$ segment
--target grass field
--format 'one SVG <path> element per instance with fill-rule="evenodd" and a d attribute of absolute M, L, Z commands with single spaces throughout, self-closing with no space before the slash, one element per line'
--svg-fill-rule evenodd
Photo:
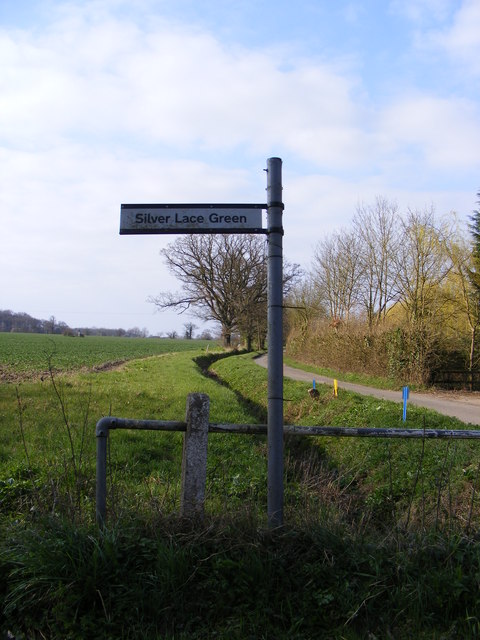
<path fill-rule="evenodd" d="M 138 341 L 127 339 L 101 356 L 88 354 L 90 339 L 59 338 L 58 345 L 85 345 L 85 352 L 65 357 L 61 366 L 51 356 L 51 366 L 64 372 L 43 376 L 44 359 L 32 357 L 25 368 L 18 348 L 18 367 L 2 355 L 17 382 L 0 382 L 0 636 L 10 631 L 20 638 L 134 638 L 166 640 L 269 638 L 284 639 L 463 638 L 480 638 L 480 552 L 477 541 L 480 525 L 478 501 L 480 453 L 473 443 L 374 441 L 326 438 L 288 438 L 285 442 L 285 526 L 276 532 L 266 529 L 267 446 L 265 437 L 210 434 L 205 522 L 188 523 L 178 519 L 182 434 L 120 431 L 111 433 L 109 459 L 108 527 L 100 532 L 94 525 L 95 463 L 95 424 L 102 415 L 149 419 L 182 420 L 188 392 L 199 391 L 211 396 L 211 422 L 266 422 L 267 374 L 248 354 L 219 359 L 196 341 L 173 341 L 180 350 L 195 345 L 198 350 L 165 353 L 138 352 L 135 359 L 126 349 Z M 400 426 L 399 405 L 345 393 L 335 400 L 329 388 L 319 386 L 320 398 L 311 400 L 306 383 L 284 381 L 286 423 L 361 426 Z M 406 427 L 463 428 L 461 423 L 412 406 Z M 219 380 L 204 375 L 196 363 L 209 364 Z M 121 361 L 123 366 L 102 368 L 101 364 Z M 49 337 L 42 337 L 36 349 L 44 349 Z M 145 348 L 158 342 L 146 339 Z"/>
<path fill-rule="evenodd" d="M 114 363 L 166 353 L 202 349 L 217 343 L 200 340 L 175 340 L 159 338 L 133 338 L 92 336 L 78 337 L 24 333 L 0 333 L 0 381 L 16 381 L 47 372 L 51 364 L 56 371 L 72 371 L 84 367 L 90 368 L 108 365 Z"/>
<path fill-rule="evenodd" d="M 27 504 L 31 500 L 36 500 L 35 507 L 55 498 L 57 509 L 91 519 L 93 506 L 93 483 L 95 476 L 95 424 L 104 415 L 149 419 L 180 420 L 184 418 L 187 393 L 195 391 L 208 392 L 212 400 L 211 421 L 245 422 L 252 418 L 242 407 L 232 391 L 205 377 L 193 361 L 194 356 L 205 354 L 206 350 L 199 351 L 197 341 L 153 341 L 154 350 L 180 347 L 179 353 L 166 352 L 125 362 L 132 352 L 129 339 L 124 339 L 125 351 L 120 349 L 122 343 L 116 340 L 105 348 L 106 338 L 98 342 L 109 362 L 113 352 L 122 366 L 102 368 L 99 348 L 92 354 L 90 347 L 97 342 L 78 340 L 88 348 L 80 356 L 76 350 L 65 352 L 71 343 L 66 338 L 63 373 L 36 377 L 43 369 L 43 359 L 32 360 L 26 379 L 22 378 L 23 368 L 18 369 L 19 384 L 3 383 L 0 387 L 0 498 L 4 498 L 2 506 L 14 505 L 16 495 Z M 182 439 L 181 434 L 119 432 L 112 435 L 111 470 L 117 489 L 118 499 L 112 507 L 118 512 L 122 505 L 142 504 L 138 497 L 152 497 L 154 504 L 163 504 L 163 511 L 170 512 L 178 504 Z M 210 479 L 213 486 L 228 467 L 226 484 L 235 483 L 247 466 L 257 467 L 248 455 L 235 457 L 238 464 L 227 463 L 221 453 L 226 438 L 212 438 Z M 147 340 L 137 346 L 137 355 L 146 356 Z M 234 438 L 237 451 L 244 451 L 245 439 Z M 94 371 L 84 369 L 87 363 L 98 368 Z M 55 484 L 56 497 L 47 495 Z M 220 450 L 221 463 L 215 459 L 215 451 Z M 21 354 L 25 353 L 25 341 L 21 340 Z M 263 469 L 265 465 L 264 457 L 258 457 Z M 196 351 L 188 351 L 192 344 L 198 347 Z M 48 338 L 44 337 L 38 344 L 48 343 Z"/>

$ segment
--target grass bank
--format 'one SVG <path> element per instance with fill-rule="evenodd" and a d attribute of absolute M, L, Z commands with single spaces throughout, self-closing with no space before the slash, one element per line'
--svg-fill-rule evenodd
<path fill-rule="evenodd" d="M 480 452 L 478 443 L 473 441 L 401 440 L 314 437 L 304 438 L 291 437 L 286 439 L 286 472 L 287 476 L 286 507 L 290 521 L 312 516 L 314 520 L 327 514 L 355 524 L 356 528 L 395 527 L 470 529 L 480 516 L 476 496 L 479 478 Z M 462 422 L 423 408 L 411 406 L 404 424 L 400 404 L 342 391 L 336 399 L 329 385 L 317 385 L 319 396 L 313 400 L 308 393 L 311 384 L 284 379 L 285 423 L 307 426 L 320 425 L 355 427 L 388 427 L 426 429 L 466 429 Z M 260 367 L 252 369 L 252 356 L 246 355 L 215 363 L 213 368 L 217 374 L 237 394 L 256 404 L 258 412 L 266 407 L 267 373 Z"/>
<path fill-rule="evenodd" d="M 464 539 L 438 536 L 370 541 L 345 531 L 335 531 L 318 526 L 307 529 L 289 528 L 268 532 L 238 520 L 222 522 L 217 518 L 214 523 L 199 526 L 162 521 L 153 530 L 138 520 L 100 532 L 55 521 L 36 528 L 2 527 L 0 547 L 0 592 L 3 600 L 2 627 L 19 638 L 104 638 L 182 640 L 217 638 L 224 640 L 267 639 L 284 640 L 394 638 L 398 640 L 478 637 L 478 575 L 480 571 L 479 545 Z"/>
<path fill-rule="evenodd" d="M 116 369 L 94 373 L 63 374 L 17 385 L 5 384 L 0 387 L 0 502 L 3 512 L 15 516 L 33 511 L 40 513 L 52 512 L 78 520 L 93 519 L 95 486 L 95 423 L 104 415 L 132 418 L 174 420 L 184 420 L 187 394 L 191 392 L 203 392 L 211 396 L 211 422 L 250 422 L 258 419 L 237 398 L 233 391 L 204 376 L 194 357 L 206 357 L 205 351 L 185 352 L 132 360 Z M 139 432 L 118 431 L 111 435 L 109 457 L 110 511 L 117 517 L 132 507 L 153 514 L 174 512 L 178 506 L 183 436 L 179 433 Z M 266 472 L 263 438 L 214 435 L 209 440 L 208 496 L 214 510 L 223 510 L 225 501 L 234 506 L 242 502 L 253 482 L 257 488 L 263 486 Z M 252 490 L 252 497 L 261 490 Z"/>
<path fill-rule="evenodd" d="M 286 356 L 283 362 L 288 365 L 314 374 L 361 385 L 390 390 L 399 390 L 403 386 L 390 378 L 376 376 L 358 373 L 342 372 L 331 368 L 327 368 L 310 365 L 290 357 Z M 410 385 L 411 390 L 421 390 L 421 385 Z"/>

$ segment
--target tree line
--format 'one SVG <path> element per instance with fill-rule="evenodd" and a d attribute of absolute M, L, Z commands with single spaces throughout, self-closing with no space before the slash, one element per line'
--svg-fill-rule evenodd
<path fill-rule="evenodd" d="M 373 204 L 358 206 L 350 226 L 330 234 L 316 242 L 310 269 L 304 273 L 296 264 L 284 263 L 285 337 L 287 351 L 292 355 L 321 366 L 386 375 L 408 382 L 429 382 L 436 371 L 445 367 L 475 370 L 479 363 L 478 331 L 480 324 L 480 212 L 474 211 L 467 229 L 463 228 L 453 212 L 439 220 L 433 208 L 400 210 L 395 203 L 379 196 Z M 247 348 L 264 348 L 267 331 L 267 266 L 266 243 L 263 237 L 243 235 L 190 235 L 177 239 L 162 251 L 166 265 L 182 286 L 178 293 L 163 292 L 149 299 L 160 309 L 176 309 L 219 324 L 226 347 L 232 343 L 232 336 L 239 336 Z"/>
<path fill-rule="evenodd" d="M 378 197 L 373 205 L 358 207 L 350 226 L 324 238 L 316 244 L 311 268 L 300 288 L 295 291 L 294 306 L 299 310 L 291 320 L 292 328 L 289 337 L 289 349 L 291 353 L 325 365 L 381 374 L 412 382 L 427 383 L 433 380 L 437 371 L 447 368 L 474 371 L 479 363 L 478 330 L 480 319 L 480 253 L 479 249 L 480 213 L 474 212 L 467 230 L 462 227 L 454 212 L 438 220 L 433 207 L 421 210 L 409 209 L 402 214 L 396 204 Z"/>
<path fill-rule="evenodd" d="M 127 330 L 90 327 L 71 328 L 67 323 L 58 320 L 52 315 L 48 320 L 35 318 L 24 312 L 14 312 L 10 310 L 0 310 L 0 332 L 32 333 L 80 336 L 88 335 L 103 336 L 144 337 L 148 337 L 148 333 L 147 329 L 141 329 L 134 327 Z"/>
<path fill-rule="evenodd" d="M 149 337 L 149 331 L 145 328 L 133 327 L 129 329 L 118 328 L 114 329 L 99 327 L 88 327 L 72 328 L 62 321 L 57 321 L 53 315 L 47 320 L 35 318 L 24 312 L 14 312 L 10 310 L 0 310 L 0 332 L 52 334 L 71 336 L 95 336 L 141 338 Z M 192 339 L 213 340 L 212 332 L 206 327 L 195 336 L 195 331 L 200 328 L 193 322 L 189 321 L 183 324 L 183 334 L 175 330 L 165 332 L 165 337 L 171 339 Z M 159 333 L 154 337 L 162 337 L 164 333 Z"/>

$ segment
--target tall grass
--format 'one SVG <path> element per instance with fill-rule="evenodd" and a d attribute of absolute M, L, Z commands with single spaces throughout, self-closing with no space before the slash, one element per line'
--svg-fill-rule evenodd
<path fill-rule="evenodd" d="M 226 639 L 269 638 L 277 639 L 356 638 L 478 638 L 480 552 L 477 544 L 464 539 L 427 536 L 371 542 L 349 531 L 334 531 L 318 526 L 306 529 L 288 528 L 270 532 L 241 521 L 218 520 L 194 527 L 187 523 L 158 521 L 154 529 L 137 520 L 100 531 L 71 526 L 62 521 L 51 522 L 41 529 L 2 526 L 0 549 L 0 589 L 3 599 L 1 626 L 24 638 L 161 638 L 182 639 L 219 638 Z"/>

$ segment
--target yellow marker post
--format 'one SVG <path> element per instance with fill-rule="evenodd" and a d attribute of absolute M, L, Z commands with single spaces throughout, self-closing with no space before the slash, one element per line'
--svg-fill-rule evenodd
<path fill-rule="evenodd" d="M 335 378 L 334 381 L 334 397 L 338 397 L 338 382 Z"/>

